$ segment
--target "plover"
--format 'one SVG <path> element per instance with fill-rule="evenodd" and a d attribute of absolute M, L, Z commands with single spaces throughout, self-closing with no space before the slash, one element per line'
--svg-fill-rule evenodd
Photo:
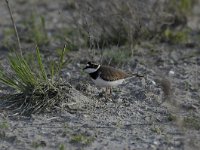
<path fill-rule="evenodd" d="M 118 69 L 116 69 L 110 66 L 106 66 L 89 62 L 88 62 L 86 66 L 83 70 L 89 74 L 95 84 L 100 87 L 106 87 L 106 91 L 110 90 L 109 94 L 110 93 L 111 95 L 111 88 L 114 87 L 115 87 L 121 84 L 127 79 L 134 77 L 144 77 L 141 75 L 135 74 L 131 74 L 125 73 L 125 72 Z"/>

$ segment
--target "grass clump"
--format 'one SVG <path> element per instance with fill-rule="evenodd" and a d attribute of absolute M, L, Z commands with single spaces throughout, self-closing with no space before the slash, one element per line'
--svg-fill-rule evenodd
<path fill-rule="evenodd" d="M 31 146 L 36 149 L 42 147 L 46 147 L 46 142 L 44 141 L 33 141 Z"/>
<path fill-rule="evenodd" d="M 66 51 L 66 47 L 64 47 L 58 63 L 54 63 L 50 68 L 49 72 L 51 72 L 51 80 L 47 76 L 47 71 L 44 64 L 43 64 L 41 55 L 38 47 L 36 47 L 36 65 L 35 63 L 37 69 L 35 70 L 29 65 L 27 60 L 22 56 L 15 53 L 9 56 L 9 60 L 10 70 L 6 70 L 5 68 L 1 67 L 0 72 L 0 82 L 14 89 L 16 92 L 15 94 L 7 95 L 4 99 L 3 104 L 4 108 L 11 109 L 16 112 L 20 114 L 29 115 L 33 113 L 38 113 L 42 112 L 46 110 L 50 110 L 53 106 L 58 105 L 62 99 L 62 95 L 60 93 L 61 90 L 59 84 L 59 73 L 61 70 L 63 64 L 64 54 Z"/>
<path fill-rule="evenodd" d="M 178 44 L 185 43 L 188 41 L 188 32 L 186 31 L 176 31 L 170 30 L 169 28 L 167 29 L 163 32 L 163 40 L 170 43 L 174 44 Z"/>
<path fill-rule="evenodd" d="M 65 145 L 64 144 L 60 144 L 59 146 L 59 150 L 65 150 Z"/>
<path fill-rule="evenodd" d="M 170 113 L 167 118 L 169 122 L 170 120 L 172 122 L 173 121 L 177 121 L 177 116 L 173 114 Z"/>
<path fill-rule="evenodd" d="M 71 141 L 71 143 L 78 143 L 83 145 L 87 145 L 92 143 L 94 140 L 94 138 L 93 137 L 89 137 L 82 134 L 80 134 L 72 136 Z"/>
<path fill-rule="evenodd" d="M 9 127 L 9 123 L 6 121 L 2 121 L 0 124 L 0 129 L 8 129 Z"/>

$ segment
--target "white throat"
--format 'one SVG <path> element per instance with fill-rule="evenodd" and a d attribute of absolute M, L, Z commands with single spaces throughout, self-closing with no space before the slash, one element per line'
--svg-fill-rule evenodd
<path fill-rule="evenodd" d="M 100 67 L 100 66 L 99 64 L 97 68 L 88 68 L 84 70 L 85 72 L 89 73 L 93 73 L 97 71 Z"/>

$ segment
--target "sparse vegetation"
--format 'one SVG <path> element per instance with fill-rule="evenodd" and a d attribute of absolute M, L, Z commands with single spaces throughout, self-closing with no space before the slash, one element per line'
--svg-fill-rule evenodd
<path fill-rule="evenodd" d="M 186 31 L 176 31 L 170 30 L 169 28 L 165 30 L 163 34 L 163 39 L 166 43 L 167 42 L 174 44 L 178 44 L 185 43 L 188 41 L 188 32 Z"/>
<path fill-rule="evenodd" d="M 94 140 L 94 138 L 93 137 L 89 137 L 82 134 L 77 134 L 79 135 L 75 135 L 71 137 L 71 142 L 73 143 L 77 143 L 85 145 L 87 145 L 91 144 Z"/>
<path fill-rule="evenodd" d="M 155 125 L 154 124 L 151 128 L 152 131 L 158 134 L 162 134 L 163 130 L 162 127 Z"/>
<path fill-rule="evenodd" d="M 67 49 L 71 51 L 75 51 L 79 50 L 80 47 L 86 47 L 87 43 L 87 39 L 85 31 L 82 29 L 77 28 L 79 27 L 66 27 L 59 29 L 55 36 L 53 37 L 54 39 L 59 41 L 59 43 L 67 43 Z"/>
<path fill-rule="evenodd" d="M 183 120 L 182 124 L 183 126 L 184 127 L 197 130 L 200 130 L 200 118 L 196 116 L 197 117 L 194 116 L 190 116 L 192 117 L 184 117 Z"/>
<path fill-rule="evenodd" d="M 16 48 L 16 43 L 14 39 L 13 41 L 14 34 L 14 30 L 11 28 L 7 28 L 3 30 L 4 37 L 2 41 L 2 42 L 4 46 L 5 47 L 9 49 L 13 49 Z"/>
<path fill-rule="evenodd" d="M 170 9 L 174 10 L 176 13 L 184 13 L 182 14 L 186 15 L 191 12 L 192 8 L 196 2 L 196 0 L 178 0 L 180 1 L 174 0 L 170 0 L 168 3 Z"/>
<path fill-rule="evenodd" d="M 32 147 L 36 149 L 42 147 L 46 147 L 46 142 L 41 140 L 37 141 L 33 141 L 32 143 Z"/>
<path fill-rule="evenodd" d="M 37 62 L 36 67 L 37 65 L 38 70 L 32 70 L 31 67 L 24 58 L 23 56 L 20 56 L 16 54 L 10 55 L 9 59 L 9 63 L 11 68 L 11 72 L 7 72 L 7 71 L 3 66 L 0 70 L 0 82 L 4 83 L 5 85 L 9 86 L 17 91 L 17 93 L 13 95 L 13 94 L 6 98 L 5 103 L 7 106 L 7 108 L 11 108 L 18 111 L 23 114 L 39 113 L 40 112 L 48 109 L 59 103 L 60 100 L 62 99 L 60 94 L 58 82 L 55 81 L 55 79 L 59 80 L 59 74 L 61 70 L 64 61 L 64 55 L 66 51 L 66 47 L 64 47 L 58 63 L 53 65 L 50 69 L 51 75 L 50 81 L 48 77 L 47 76 L 47 72 L 45 68 L 45 66 L 42 61 L 42 57 L 41 55 L 38 47 L 36 47 L 36 54 Z M 58 75 L 57 78 L 54 76 Z"/>
<path fill-rule="evenodd" d="M 24 20 L 23 23 L 23 27 L 26 34 L 22 35 L 21 37 L 23 41 L 28 42 L 34 43 L 40 46 L 43 45 L 44 45 L 48 44 L 49 40 L 47 33 L 46 26 L 45 17 L 43 16 L 39 16 L 39 17 L 34 13 L 32 13 L 28 19 Z"/>
<path fill-rule="evenodd" d="M 59 146 L 59 150 L 65 150 L 65 148 L 64 144 L 60 144 Z"/>
<path fill-rule="evenodd" d="M 28 1 L 24 0 L 15 1 L 9 0 L 10 4 L 14 6 L 13 19 L 9 21 L 9 13 L 2 9 L 0 24 L 0 41 L 0 83 L 0 149 L 18 148 L 31 149 L 90 149 L 137 149 L 164 149 L 168 148 L 175 149 L 199 149 L 199 132 L 200 128 L 199 109 L 199 54 L 199 25 L 194 23 L 199 22 L 199 11 L 200 3 L 193 9 L 198 0 L 164 0 L 160 1 L 120 0 L 111 1 L 103 0 L 89 0 L 85 1 L 79 0 L 51 0 L 47 1 L 33 0 Z M 100 89 L 89 81 L 82 69 L 88 60 L 93 61 L 118 68 L 122 68 L 128 72 L 139 72 L 146 75 L 144 79 L 132 78 L 114 90 L 109 101 L 99 93 Z M 16 25 L 14 30 L 9 24 L 13 23 L 16 18 Z M 15 39 L 16 34 L 17 28 L 19 32 L 19 37 Z M 18 51 L 22 45 L 22 56 Z M 66 60 L 64 54 L 69 52 Z M 188 142 L 193 143 L 187 147 Z M 37 43 L 38 47 L 34 48 Z"/>
<path fill-rule="evenodd" d="M 0 123 L 0 129 L 8 129 L 9 127 L 9 123 L 6 121 L 4 121 Z"/>
<path fill-rule="evenodd" d="M 103 61 L 107 63 L 106 64 L 116 65 L 120 65 L 125 64 L 128 60 L 129 59 L 131 58 L 131 51 L 128 50 L 124 48 L 115 48 L 117 49 L 112 48 L 114 49 L 110 50 L 105 49 L 103 52 Z"/>
<path fill-rule="evenodd" d="M 168 116 L 168 120 L 171 121 L 177 121 L 177 116 L 175 114 L 171 114 L 171 112 Z"/>
<path fill-rule="evenodd" d="M 66 137 L 70 132 L 70 128 L 69 130 L 67 123 L 65 123 L 63 128 L 62 137 Z"/>
<path fill-rule="evenodd" d="M 106 1 L 107 5 L 103 6 L 104 1 L 96 1 L 96 3 L 93 3 L 93 1 L 88 1 L 88 4 L 80 2 L 81 7 L 80 11 L 85 17 L 83 21 L 85 23 L 82 25 L 84 30 L 87 32 L 88 41 L 88 45 L 91 49 L 91 47 L 102 48 L 113 46 L 121 46 L 128 45 L 132 47 L 139 42 L 138 38 L 139 39 L 143 38 L 142 33 L 143 35 L 143 31 L 146 31 L 141 24 L 143 24 L 144 23 L 141 18 L 144 17 L 148 20 L 149 18 L 143 14 L 138 15 L 139 12 L 135 9 L 134 8 L 138 7 L 142 7 L 142 4 L 138 3 L 134 3 L 134 1 L 130 1 L 124 2 L 119 0 L 117 1 Z M 95 12 L 97 11 L 100 13 L 90 13 L 88 12 L 88 8 L 89 8 L 91 12 Z M 145 10 L 149 11 L 149 7 Z"/>

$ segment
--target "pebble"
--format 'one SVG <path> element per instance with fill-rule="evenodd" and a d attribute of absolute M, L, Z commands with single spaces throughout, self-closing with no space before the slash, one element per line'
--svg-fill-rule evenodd
<path fill-rule="evenodd" d="M 158 141 L 154 141 L 153 144 L 155 145 L 159 145 L 161 143 Z"/>
<path fill-rule="evenodd" d="M 170 70 L 169 73 L 169 75 L 174 75 L 176 73 L 174 71 Z"/>

